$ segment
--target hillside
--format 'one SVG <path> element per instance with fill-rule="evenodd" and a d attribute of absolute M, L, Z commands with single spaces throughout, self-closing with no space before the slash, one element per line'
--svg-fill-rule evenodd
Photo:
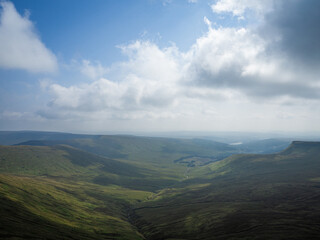
<path fill-rule="evenodd" d="M 76 139 L 83 138 L 89 138 L 94 137 L 93 135 L 75 134 L 59 132 L 53 132 L 31 131 L 0 131 L 0 145 L 12 145 L 27 141 L 34 140 L 68 140 L 78 138 Z"/>
<path fill-rule="evenodd" d="M 289 148 L 279 154 L 261 155 L 235 155 L 223 160 L 203 167 L 192 173 L 195 178 L 184 181 L 179 187 L 164 190 L 151 201 L 143 203 L 135 209 L 136 224 L 145 236 L 151 239 L 286 239 L 313 239 L 320 236 L 319 224 L 317 220 L 320 216 L 320 143 L 304 142 L 294 142 Z"/>
<path fill-rule="evenodd" d="M 235 145 L 235 146 L 240 152 L 247 153 L 257 153 L 264 154 L 280 152 L 281 151 L 289 146 L 292 140 L 280 138 L 278 139 L 267 139 L 251 141 L 243 144 Z"/>
<path fill-rule="evenodd" d="M 132 165 L 106 158 L 76 149 L 69 146 L 58 145 L 56 146 L 0 146 L 0 172 L 5 173 L 10 173 L 30 175 L 35 175 L 64 176 L 64 177 L 71 176 L 80 176 L 96 174 L 100 172 L 129 176 L 131 175 L 138 176 L 144 169 L 139 169 Z"/>
<path fill-rule="evenodd" d="M 0 146 L 0 191 L 1 213 L 0 239 L 44 239 L 194 239 L 313 239 L 320 236 L 319 224 L 320 210 L 320 142 L 293 142 L 288 148 L 277 154 L 238 154 L 230 156 L 234 149 L 227 145 L 209 141 L 123 136 L 102 136 L 94 138 L 72 139 L 64 140 L 75 146 L 57 145 L 62 140 L 45 140 L 29 141 L 28 145 Z M 124 154 L 116 158 L 104 157 L 111 152 Z M 99 156 L 84 150 L 100 149 Z M 222 160 L 218 157 L 229 156 Z"/>
<path fill-rule="evenodd" d="M 98 136 L 71 139 L 41 140 L 33 140 L 19 143 L 18 145 L 33 145 L 38 146 L 49 145 L 65 144 L 96 154 L 111 158 L 118 158 L 125 159 L 132 161 L 162 165 L 182 157 L 191 156 L 209 156 L 218 160 L 219 160 L 236 152 L 235 148 L 227 144 L 207 140 L 197 139 L 177 139 L 153 137 L 143 137 L 119 135 L 106 135 Z"/>
<path fill-rule="evenodd" d="M 67 146 L 59 145 L 55 146 L 0 146 L 0 200 L 1 204 L 0 211 L 1 216 L 0 225 L 0 239 L 7 239 L 117 239 L 142 239 L 142 237 L 129 222 L 127 212 L 133 203 L 147 199 L 152 193 L 147 191 L 135 190 L 134 183 L 143 179 L 148 175 L 152 174 L 151 170 L 139 168 L 129 164 L 92 154 Z M 98 177 L 108 177 L 109 181 L 102 185 L 94 183 Z M 146 184 L 145 189 L 152 188 Z M 128 184 L 130 188 L 124 187 Z"/>
<path fill-rule="evenodd" d="M 7 173 L 31 176 L 61 177 L 72 180 L 83 180 L 105 186 L 113 184 L 133 189 L 142 190 L 155 191 L 174 184 L 180 179 L 185 168 L 183 165 L 171 164 L 175 166 L 175 172 L 171 169 L 164 168 L 162 172 L 154 168 L 147 168 L 142 164 L 133 164 L 127 161 L 116 160 L 89 153 L 66 145 L 44 146 L 31 146 L 21 145 L 19 146 L 0 146 L 0 173 Z"/>
<path fill-rule="evenodd" d="M 149 184 L 152 189 L 171 185 L 176 181 L 186 178 L 189 167 L 206 165 L 224 158 L 239 151 L 227 144 L 207 140 L 195 139 L 176 139 L 153 137 L 143 137 L 116 135 L 106 135 L 101 136 L 88 137 L 63 140 L 32 140 L 20 143 L 17 145 L 46 146 L 55 146 L 58 144 L 68 145 L 78 149 L 105 157 L 119 160 L 126 163 L 131 164 L 139 168 L 146 168 L 152 171 L 149 175 L 159 180 L 145 181 L 143 179 L 141 182 L 129 183 L 132 187 L 136 187 L 142 184 Z M 101 176 L 96 179 L 98 184 L 103 184 L 110 182 L 110 178 L 106 176 Z M 117 180 L 122 182 L 123 178 Z M 160 179 L 162 183 L 157 183 Z"/>
<path fill-rule="evenodd" d="M 0 210 L 0 239 L 48 239 L 52 240 L 61 239 L 79 239 L 83 240 L 96 239 L 144 239 L 128 221 L 127 214 L 128 207 L 135 202 L 144 200 L 151 194 L 144 191 L 138 191 L 122 188 L 118 186 L 101 187 L 101 186 L 81 181 L 69 181 L 44 177 L 27 177 L 4 174 L 0 174 L 0 190 L 1 194 L 0 201 L 1 205 Z"/>

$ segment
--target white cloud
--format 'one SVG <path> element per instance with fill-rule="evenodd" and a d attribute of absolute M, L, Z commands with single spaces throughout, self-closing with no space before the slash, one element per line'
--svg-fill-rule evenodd
<path fill-rule="evenodd" d="M 264 39 L 255 29 L 245 28 L 212 28 L 209 22 L 208 24 L 209 28 L 208 32 L 198 39 L 186 55 L 188 60 L 187 67 L 184 74 L 185 80 L 192 86 L 196 85 L 213 89 L 231 89 L 242 93 L 251 98 L 260 98 L 266 100 L 270 100 L 273 98 L 280 98 L 283 96 L 289 96 L 293 98 L 320 99 L 319 88 L 315 87 L 320 80 L 318 76 L 319 71 L 311 71 L 301 65 L 297 65 L 295 61 L 278 51 L 270 51 L 270 45 L 272 46 L 274 39 Z"/>
<path fill-rule="evenodd" d="M 140 128 L 146 127 L 142 122 L 163 120 L 174 129 L 209 129 L 213 124 L 215 129 L 232 130 L 244 130 L 245 126 L 251 130 L 270 130 L 278 124 L 279 129 L 288 130 L 293 129 L 302 130 L 306 127 L 304 122 L 308 121 L 310 127 L 316 126 L 316 115 L 320 113 L 318 106 L 320 95 L 320 80 L 317 76 L 317 71 L 311 72 L 302 65 L 298 66 L 282 52 L 270 49 L 275 39 L 271 38 L 265 38 L 255 29 L 246 26 L 239 28 L 213 28 L 209 19 L 203 18 L 208 26 L 208 31 L 196 40 L 193 46 L 187 52 L 182 52 L 174 45 L 162 49 L 150 41 L 137 41 L 131 44 L 120 46 L 121 51 L 127 56 L 129 60 L 114 64 L 108 69 L 99 64 L 94 65 L 88 61 L 84 61 L 82 71 L 94 80 L 88 84 L 76 84 L 68 87 L 57 84 L 46 85 L 53 98 L 47 109 L 39 112 L 41 116 L 49 118 L 80 119 L 91 121 L 133 120 L 140 121 Z M 248 7 L 258 12 L 264 11 L 262 7 L 267 1 L 255 3 L 254 1 L 238 1 L 238 5 L 233 1 L 220 1 L 215 4 L 220 12 L 227 11 L 242 17 Z M 157 121 L 156 126 L 162 126 Z M 303 109 L 305 105 L 310 106 Z"/>
<path fill-rule="evenodd" d="M 271 10 L 273 6 L 273 0 L 220 0 L 215 3 L 211 5 L 212 10 L 217 13 L 221 13 L 228 12 L 233 14 L 233 16 L 236 16 L 240 18 L 244 18 L 246 11 L 249 10 L 253 11 L 258 15 L 263 16 L 266 12 Z"/>
<path fill-rule="evenodd" d="M 47 78 L 45 78 L 37 80 L 39 81 L 40 88 L 45 91 L 46 90 L 47 90 L 50 85 L 54 83 L 53 82 L 51 79 Z"/>
<path fill-rule="evenodd" d="M 264 51 L 264 45 L 263 40 L 245 28 L 238 29 L 230 28 L 219 28 L 215 29 L 210 27 L 208 33 L 202 37 L 198 39 L 196 43 L 189 52 L 191 60 L 190 69 L 197 71 L 204 71 L 211 74 L 216 75 L 220 73 L 227 72 L 230 74 L 234 73 L 238 75 L 243 72 L 243 67 L 254 61 L 260 53 Z M 201 80 L 196 76 L 196 81 Z M 223 82 L 223 79 L 219 80 Z"/>
<path fill-rule="evenodd" d="M 1 120 L 18 121 L 16 120 L 23 121 L 30 121 L 41 120 L 41 117 L 31 112 L 27 112 L 11 111 L 2 111 L 4 112 L 0 112 L 0 120 L 3 119 Z"/>
<path fill-rule="evenodd" d="M 0 28 L 0 67 L 7 69 L 21 69 L 33 72 L 53 72 L 57 70 L 57 61 L 55 55 L 49 50 L 45 46 L 41 41 L 39 37 L 35 32 L 33 24 L 28 18 L 28 16 L 20 16 L 11 2 L 0 2 L 1 9 Z"/>
<path fill-rule="evenodd" d="M 153 43 L 136 41 L 135 43 L 121 47 L 123 53 L 130 57 L 128 61 L 115 64 L 111 70 L 115 79 L 98 78 L 97 74 L 95 80 L 88 84 L 80 84 L 67 87 L 57 84 L 50 84 L 48 89 L 52 96 L 52 100 L 49 105 L 51 109 L 66 111 L 76 114 L 83 112 L 106 112 L 105 117 L 115 116 L 118 118 L 124 117 L 125 118 L 131 117 L 136 118 L 139 116 L 159 116 L 154 112 L 159 110 L 165 112 L 164 108 L 169 108 L 175 104 L 175 100 L 179 95 L 179 88 L 178 86 L 181 74 L 181 66 L 177 55 L 177 50 L 174 46 L 163 49 L 161 49 Z"/>
<path fill-rule="evenodd" d="M 134 75 L 138 77 L 147 81 L 158 82 L 162 84 L 171 83 L 179 79 L 180 73 L 180 53 L 177 48 L 173 46 L 161 49 L 155 44 L 148 41 L 136 41 L 135 43 L 120 47 L 123 53 L 128 56 L 129 60 L 118 65 L 122 72 L 128 75 Z"/>
<path fill-rule="evenodd" d="M 205 24 L 209 27 L 210 30 L 212 26 L 212 23 L 205 15 L 204 20 Z"/>
<path fill-rule="evenodd" d="M 173 0 L 162 0 L 163 7 L 164 6 L 168 6 L 166 5 L 171 4 Z"/>
<path fill-rule="evenodd" d="M 0 114 L 0 118 L 14 119 L 18 119 L 17 118 L 19 119 L 22 118 L 25 114 L 21 112 L 5 111 Z"/>
<path fill-rule="evenodd" d="M 109 69 L 110 78 L 98 78 L 98 74 L 91 77 L 96 77 L 91 83 L 73 85 L 68 87 L 57 84 L 51 84 L 47 87 L 52 97 L 48 110 L 40 112 L 42 116 L 52 118 L 75 118 L 134 119 L 171 117 L 171 119 L 186 116 L 190 117 L 194 114 L 198 116 L 206 115 L 210 112 L 217 112 L 221 114 L 227 114 L 228 105 L 232 103 L 250 105 L 250 99 L 263 99 L 266 104 L 274 105 L 274 100 L 278 99 L 276 103 L 280 105 L 295 99 L 316 99 L 320 97 L 317 93 L 319 89 L 313 85 L 301 84 L 297 81 L 300 75 L 285 67 L 285 59 L 278 59 L 266 54 L 267 42 L 254 32 L 246 28 L 213 28 L 209 26 L 209 30 L 204 36 L 200 37 L 188 52 L 182 53 L 174 46 L 161 49 L 154 43 L 138 41 L 120 47 L 123 53 L 128 56 L 128 60 L 114 65 Z M 210 110 L 213 106 L 221 106 L 220 111 Z M 201 112 L 198 106 L 202 106 Z"/>
<path fill-rule="evenodd" d="M 82 63 L 82 65 L 80 69 L 81 73 L 88 77 L 92 79 L 95 79 L 103 77 L 108 71 L 108 68 L 103 67 L 98 61 L 95 65 L 93 64 L 88 60 L 83 60 Z"/>

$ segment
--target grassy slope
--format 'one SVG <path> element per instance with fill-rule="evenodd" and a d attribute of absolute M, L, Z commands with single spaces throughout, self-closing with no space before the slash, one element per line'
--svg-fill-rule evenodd
<path fill-rule="evenodd" d="M 236 155 L 204 167 L 193 172 L 195 178 L 185 181 L 180 188 L 175 188 L 164 190 L 148 202 L 142 203 L 134 211 L 137 226 L 144 235 L 150 239 L 313 239 L 320 236 L 320 226 L 319 222 L 320 212 L 320 143 L 309 143 L 295 142 L 286 150 L 279 154 L 265 155 Z"/>
<path fill-rule="evenodd" d="M 280 154 L 260 155 L 251 155 L 245 154 L 232 156 L 224 160 L 200 167 L 189 168 L 173 161 L 186 156 L 218 156 L 226 151 L 228 155 L 234 150 L 225 146 L 203 140 L 178 140 L 116 136 L 102 136 L 97 139 L 73 139 L 74 144 L 83 149 L 92 151 L 101 149 L 99 154 L 122 154 L 123 159 L 114 160 L 85 152 L 68 146 L 22 146 L 0 147 L 0 198 L 1 210 L 0 238 L 33 239 L 62 239 L 144 239 L 140 232 L 149 239 L 300 239 L 319 237 L 320 199 L 320 143 L 294 142 L 292 146 Z M 132 224 L 138 227 L 139 231 Z"/>
<path fill-rule="evenodd" d="M 74 163 L 69 159 L 69 154 L 61 148 L 55 147 L 37 146 L 33 147 L 27 146 L 0 146 L 0 172 L 13 173 L 19 174 L 40 175 L 54 175 L 67 176 L 79 174 L 82 174 L 89 171 L 80 162 Z"/>
<path fill-rule="evenodd" d="M 194 155 L 199 156 L 214 156 L 219 157 L 223 155 L 235 153 L 236 149 L 226 144 L 206 140 L 194 139 L 173 139 L 165 138 L 147 137 L 125 136 L 106 136 L 97 136 L 89 138 L 80 138 L 68 140 L 54 141 L 34 141 L 22 143 L 28 145 L 39 145 L 43 144 L 47 145 L 60 143 L 61 144 L 67 144 L 83 150 L 111 158 L 126 159 L 130 161 L 148 164 L 152 164 L 161 166 L 172 163 L 175 160 L 181 157 Z"/>
<path fill-rule="evenodd" d="M 114 160 L 105 158 L 66 146 L 0 146 L 0 194 L 1 210 L 0 238 L 38 239 L 142 239 L 142 237 L 129 222 L 127 213 L 130 206 L 136 202 L 145 200 L 151 193 L 147 191 L 140 191 L 117 185 L 112 185 L 110 181 L 104 186 L 93 184 L 95 178 L 101 175 L 106 176 L 118 183 L 124 183 L 132 181 L 136 178 L 143 178 L 150 170 L 138 168 L 132 165 Z"/>
<path fill-rule="evenodd" d="M 142 237 L 130 223 L 130 208 L 139 202 L 144 201 L 152 196 L 151 192 L 175 184 L 182 179 L 186 167 L 182 164 L 177 164 L 173 161 L 183 156 L 205 154 L 222 154 L 225 150 L 232 151 L 227 145 L 207 141 L 191 140 L 176 140 L 157 138 L 146 138 L 109 136 L 102 136 L 96 139 L 89 138 L 68 140 L 61 141 L 103 155 L 121 157 L 126 158 L 114 160 L 90 153 L 65 145 L 45 146 L 47 141 L 37 141 L 36 145 L 42 142 L 44 146 L 0 146 L 0 187 L 2 208 L 1 229 L 1 238 L 9 237 L 26 238 L 40 238 L 46 235 L 48 239 L 66 238 L 87 239 L 141 239 Z M 50 142 L 55 144 L 60 142 L 56 140 Z"/>
<path fill-rule="evenodd" d="M 56 146 L 0 146 L 0 172 L 29 175 L 36 175 L 59 176 L 73 179 L 84 180 L 104 185 L 114 184 L 129 188 L 140 189 L 156 190 L 174 183 L 178 177 L 175 179 L 161 175 L 154 170 L 145 168 L 144 165 L 136 166 L 129 162 L 110 159 L 79 150 L 68 146 L 58 145 Z"/>
<path fill-rule="evenodd" d="M 226 144 L 211 141 L 195 139 L 177 139 L 146 137 L 124 136 L 95 136 L 88 138 L 83 138 L 55 141 L 31 141 L 20 144 L 27 145 L 44 145 L 67 144 L 74 147 L 109 158 L 117 159 L 119 161 L 136 166 L 136 168 L 150 170 L 144 172 L 144 177 L 134 178 L 126 177 L 116 178 L 107 176 L 103 173 L 94 180 L 97 183 L 103 185 L 111 183 L 137 189 L 146 189 L 150 191 L 158 190 L 172 185 L 186 177 L 185 173 L 187 169 L 187 165 L 182 163 L 178 164 L 174 161 L 190 156 L 209 156 L 211 161 L 216 161 L 230 155 L 235 152 L 235 149 Z"/>
<path fill-rule="evenodd" d="M 0 189 L 1 195 L 0 200 L 1 204 L 0 213 L 1 211 L 0 239 L 14 237 L 21 239 L 119 239 L 144 239 L 128 221 L 127 216 L 127 209 L 130 204 L 146 198 L 151 194 L 147 192 L 124 189 L 118 186 L 103 187 L 85 182 L 64 182 L 58 181 L 45 177 L 26 177 L 0 174 Z"/>
<path fill-rule="evenodd" d="M 1 180 L 0 191 L 2 195 L 1 201 L 3 205 L 1 223 L 3 227 L 1 231 L 2 237 L 36 238 L 38 233 L 40 238 L 45 235 L 52 239 L 61 237 L 81 239 L 109 238 L 140 239 L 140 235 L 130 223 L 130 216 L 128 212 L 132 205 L 145 200 L 152 195 L 151 191 L 155 191 L 177 183 L 183 176 L 185 165 L 173 163 L 176 158 L 190 154 L 197 154 L 203 152 L 207 154 L 221 152 L 226 149 L 231 150 L 223 144 L 215 144 L 215 149 L 211 150 L 211 142 L 191 141 L 180 141 L 156 138 L 114 137 L 102 136 L 100 140 L 84 139 L 68 140 L 67 143 L 73 142 L 77 146 L 93 151 L 101 149 L 106 156 L 112 150 L 122 154 L 126 159 L 115 160 L 86 152 L 66 145 L 42 146 L 0 146 L 0 166 Z M 34 227 L 34 223 L 38 224 L 39 232 Z M 15 208 L 20 210 L 15 212 Z"/>

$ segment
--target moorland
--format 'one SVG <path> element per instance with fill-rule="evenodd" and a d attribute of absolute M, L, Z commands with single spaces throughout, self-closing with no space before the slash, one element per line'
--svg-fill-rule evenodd
<path fill-rule="evenodd" d="M 236 145 L 198 138 L 141 137 L 128 135 L 90 135 L 44 132 L 0 132 L 0 239 L 7 239 L 177 239 L 313 239 L 320 238 L 320 149 L 320 142 L 312 141 L 291 141 L 291 139 L 264 139 Z"/>

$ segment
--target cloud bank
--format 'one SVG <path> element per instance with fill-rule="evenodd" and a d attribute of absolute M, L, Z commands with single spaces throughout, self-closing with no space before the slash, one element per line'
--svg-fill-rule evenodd
<path fill-rule="evenodd" d="M 32 72 L 53 72 L 57 70 L 57 61 L 55 55 L 48 49 L 45 46 L 41 41 L 34 29 L 33 23 L 28 18 L 28 16 L 20 16 L 11 2 L 2 1 L 0 4 L 0 68 L 9 69 L 20 69 Z"/>
<path fill-rule="evenodd" d="M 214 14 L 230 13 L 241 19 L 247 18 L 250 12 L 257 13 L 250 16 L 250 21 L 257 20 L 258 24 L 247 24 L 240 28 L 226 27 L 213 27 L 209 20 L 204 18 L 209 30 L 199 38 L 188 51 L 182 52 L 174 45 L 162 49 L 153 42 L 138 40 L 130 44 L 121 46 L 121 50 L 127 57 L 127 61 L 114 64 L 106 72 L 100 64 L 95 65 L 85 61 L 83 73 L 93 79 L 90 83 L 84 83 L 66 87 L 55 83 L 46 87 L 52 98 L 47 108 L 38 112 L 43 118 L 120 119 L 175 119 L 183 121 L 188 126 L 197 119 L 197 124 L 207 119 L 206 126 L 212 122 L 221 126 L 237 126 L 254 124 L 258 128 L 265 124 L 278 125 L 280 129 L 287 126 L 291 129 L 296 127 L 293 121 L 286 121 L 293 118 L 298 122 L 314 119 L 319 112 L 320 88 L 319 70 L 320 50 L 319 14 L 320 4 L 317 0 L 305 1 L 258 1 L 244 0 L 240 1 L 220 0 L 211 6 Z M 303 109 L 307 104 L 308 108 Z"/>

